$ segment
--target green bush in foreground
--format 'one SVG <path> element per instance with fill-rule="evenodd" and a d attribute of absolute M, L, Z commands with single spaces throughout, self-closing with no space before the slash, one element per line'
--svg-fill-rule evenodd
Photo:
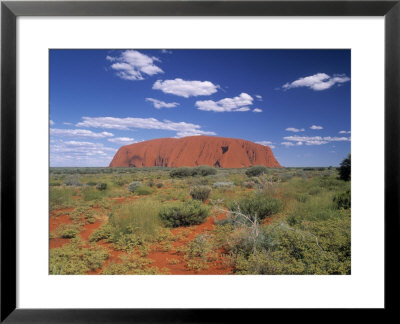
<path fill-rule="evenodd" d="M 211 166 L 203 165 L 204 166 L 199 166 L 194 168 L 184 167 L 177 168 L 172 170 L 170 173 L 170 177 L 173 178 L 180 178 L 194 176 L 199 175 L 197 176 L 202 176 L 215 175 L 217 172 L 217 170 Z"/>
<path fill-rule="evenodd" d="M 96 189 L 100 190 L 101 191 L 106 190 L 107 188 L 107 183 L 99 183 L 96 185 Z"/>
<path fill-rule="evenodd" d="M 248 177 L 256 177 L 264 173 L 268 173 L 268 171 L 267 167 L 263 166 L 253 166 L 249 168 L 248 168 L 245 173 Z"/>
<path fill-rule="evenodd" d="M 92 271 L 100 268 L 104 262 L 108 257 L 108 253 L 106 248 L 100 247 L 94 244 L 87 248 L 84 245 L 81 241 L 77 240 L 76 241 L 65 245 L 59 248 L 50 249 L 49 268 L 49 274 L 62 275 L 81 274 L 85 274 L 89 271 Z"/>
<path fill-rule="evenodd" d="M 198 200 L 204 202 L 208 199 L 209 195 L 210 195 L 211 189 L 209 186 L 195 186 L 191 188 L 190 193 L 191 197 L 196 200 Z"/>
<path fill-rule="evenodd" d="M 347 209 L 351 208 L 351 194 L 350 190 L 347 190 L 347 191 L 337 194 L 333 199 L 333 201 L 338 209 L 343 208 L 343 209 Z"/>
<path fill-rule="evenodd" d="M 173 203 L 166 206 L 162 209 L 159 214 L 160 218 L 166 226 L 170 227 L 174 227 L 194 225 L 202 223 L 206 219 L 210 212 L 210 207 L 203 204 L 199 201 L 191 200 L 186 202 L 180 203 Z"/>
<path fill-rule="evenodd" d="M 129 191 L 133 193 L 138 187 L 142 186 L 142 183 L 139 181 L 134 181 L 130 183 L 127 188 L 128 190 Z"/>
<path fill-rule="evenodd" d="M 170 177 L 173 178 L 181 178 L 186 177 L 193 176 L 193 169 L 188 167 L 180 167 L 182 168 L 177 168 L 172 170 L 170 173 Z"/>
<path fill-rule="evenodd" d="M 262 220 L 263 219 L 279 212 L 282 210 L 282 204 L 280 200 L 275 198 L 268 197 L 261 194 L 255 194 L 257 195 L 248 196 L 238 201 L 233 201 L 228 203 L 228 209 L 232 211 L 239 211 L 244 214 L 251 217 L 255 216 Z"/>

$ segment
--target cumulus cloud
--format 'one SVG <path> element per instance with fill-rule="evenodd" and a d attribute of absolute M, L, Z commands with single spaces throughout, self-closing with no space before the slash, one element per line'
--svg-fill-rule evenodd
<path fill-rule="evenodd" d="M 134 138 L 126 137 L 115 137 L 117 138 L 112 138 L 108 139 L 108 141 L 114 143 L 123 145 L 135 143 L 136 141 L 135 142 Z"/>
<path fill-rule="evenodd" d="M 339 130 L 339 134 L 349 134 L 352 132 L 350 131 L 341 130 L 340 132 Z"/>
<path fill-rule="evenodd" d="M 265 146 L 269 146 L 271 148 L 275 148 L 275 145 L 273 145 L 274 143 L 270 141 L 258 141 L 255 143 L 260 144 Z"/>
<path fill-rule="evenodd" d="M 291 127 L 287 128 L 286 127 L 286 131 L 293 132 L 303 132 L 306 130 L 303 128 L 299 129 Z"/>
<path fill-rule="evenodd" d="M 154 83 L 152 88 L 156 90 L 160 90 L 168 94 L 172 94 L 183 97 L 187 98 L 193 96 L 201 96 L 210 95 L 217 92 L 219 86 L 214 84 L 209 81 L 189 81 L 178 78 L 172 80 L 158 80 Z"/>
<path fill-rule="evenodd" d="M 50 120 L 49 123 L 50 125 L 54 125 L 56 123 L 52 120 Z"/>
<path fill-rule="evenodd" d="M 285 136 L 284 139 L 291 142 L 295 142 L 307 145 L 319 145 L 326 144 L 330 142 L 350 141 L 351 139 L 347 137 L 334 137 L 326 136 L 328 137 L 314 136 Z M 288 145 L 286 146 L 290 146 L 292 145 Z M 284 145 L 286 144 L 281 143 Z"/>
<path fill-rule="evenodd" d="M 343 74 L 334 74 L 332 77 L 325 73 L 317 73 L 317 74 L 301 78 L 292 82 L 284 84 L 282 88 L 286 90 L 294 88 L 302 87 L 306 87 L 311 89 L 315 91 L 319 91 L 326 90 L 330 88 L 336 84 L 341 84 L 350 81 L 350 78 Z"/>
<path fill-rule="evenodd" d="M 310 129 L 315 130 L 321 130 L 324 128 L 322 126 L 312 125 L 310 128 Z"/>
<path fill-rule="evenodd" d="M 107 132 L 103 132 L 97 133 L 89 130 L 83 129 L 63 129 L 51 128 L 50 131 L 50 135 L 54 136 L 63 137 L 85 138 L 103 138 L 110 137 L 114 136 L 114 134 Z"/>
<path fill-rule="evenodd" d="M 251 110 L 248 106 L 253 104 L 253 98 L 246 93 L 241 93 L 240 95 L 233 98 L 228 98 L 222 99 L 218 101 L 209 100 L 201 101 L 197 101 L 195 104 L 199 110 L 207 111 L 222 112 L 234 112 L 236 111 L 241 112 Z"/>
<path fill-rule="evenodd" d="M 256 108 L 252 110 L 254 111 L 252 112 L 259 113 L 263 111 L 264 110 L 257 108 Z"/>
<path fill-rule="evenodd" d="M 106 117 L 82 117 L 83 121 L 76 124 L 77 127 L 85 127 L 109 129 L 127 130 L 136 129 L 154 129 L 172 131 L 176 132 L 176 136 L 180 137 L 198 135 L 216 135 L 216 132 L 202 130 L 200 125 L 183 122 L 174 122 L 167 120 L 161 121 L 154 118 L 136 118 L 128 117 L 124 118 Z"/>
<path fill-rule="evenodd" d="M 263 99 L 261 95 L 255 95 L 255 96 L 258 101 L 262 101 Z"/>
<path fill-rule="evenodd" d="M 139 52 L 135 50 L 127 50 L 122 52 L 119 56 L 107 56 L 106 59 L 112 63 L 110 67 L 115 71 L 117 76 L 125 80 L 143 80 L 145 75 L 151 76 L 160 73 L 164 71 L 153 63 L 160 60 L 155 57 L 151 57 Z"/>
<path fill-rule="evenodd" d="M 179 103 L 175 102 L 167 103 L 163 101 L 157 99 L 151 98 L 146 98 L 146 101 L 151 102 L 152 102 L 154 106 L 156 109 L 167 108 L 173 108 L 179 105 Z"/>
<path fill-rule="evenodd" d="M 77 141 L 52 140 L 50 144 L 50 166 L 107 166 L 110 162 L 117 150 L 117 149 L 105 146 L 101 143 L 97 143 Z"/>
<path fill-rule="evenodd" d="M 292 142 L 281 142 L 281 145 L 283 145 L 287 147 L 296 146 L 300 146 L 304 144 L 301 142 L 294 143 Z"/>
<path fill-rule="evenodd" d="M 164 49 L 163 49 L 160 51 L 164 54 L 172 54 L 172 51 Z"/>

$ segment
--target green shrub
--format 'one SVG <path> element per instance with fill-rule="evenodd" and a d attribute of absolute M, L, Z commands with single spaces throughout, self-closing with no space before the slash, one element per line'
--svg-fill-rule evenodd
<path fill-rule="evenodd" d="M 90 186 L 96 186 L 97 184 L 97 183 L 93 181 L 91 181 L 87 182 L 87 185 Z"/>
<path fill-rule="evenodd" d="M 77 233 L 78 235 L 80 231 L 80 227 L 79 225 L 71 224 L 63 224 L 59 226 L 56 231 L 57 235 L 62 238 L 72 238 L 76 237 Z"/>
<path fill-rule="evenodd" d="M 281 201 L 275 198 L 268 197 L 261 194 L 257 194 L 250 196 L 248 196 L 238 201 L 232 201 L 228 203 L 228 209 L 232 211 L 236 211 L 240 210 L 240 212 L 248 216 L 252 217 L 256 216 L 260 219 L 263 219 L 279 212 L 282 210 L 282 205 Z"/>
<path fill-rule="evenodd" d="M 79 240 L 65 245 L 59 248 L 50 249 L 49 268 L 49 273 L 57 275 L 85 274 L 90 271 L 93 271 L 100 268 L 108 257 L 107 249 L 96 245 L 92 245 L 87 248 Z"/>
<path fill-rule="evenodd" d="M 141 186 L 137 188 L 136 188 L 134 192 L 138 195 L 148 195 L 152 193 L 153 192 L 150 187 L 145 186 Z"/>
<path fill-rule="evenodd" d="M 110 225 L 106 224 L 104 225 L 102 225 L 102 227 L 93 232 L 89 238 L 89 242 L 97 242 L 104 239 L 105 240 L 109 240 L 112 236 L 115 230 L 115 228 Z"/>
<path fill-rule="evenodd" d="M 170 227 L 174 227 L 194 225 L 202 223 L 206 219 L 210 212 L 210 207 L 205 205 L 198 201 L 194 200 L 190 200 L 182 203 L 173 203 L 163 207 L 159 214 L 160 218 L 166 226 Z"/>
<path fill-rule="evenodd" d="M 51 208 L 59 207 L 57 208 L 65 207 L 63 208 L 70 207 L 74 202 L 72 197 L 74 194 L 74 190 L 71 188 L 64 188 L 66 187 L 60 188 L 50 187 L 49 196 L 50 209 Z"/>
<path fill-rule="evenodd" d="M 96 189 L 101 190 L 99 191 L 103 191 L 107 189 L 107 183 L 99 183 L 96 185 Z"/>
<path fill-rule="evenodd" d="M 203 166 L 199 166 L 193 169 L 193 175 L 206 176 L 211 175 L 215 175 L 217 172 L 218 171 L 214 168 L 210 166 L 206 165 L 201 165 Z"/>
<path fill-rule="evenodd" d="M 171 170 L 170 175 L 171 178 L 180 178 L 192 176 L 194 175 L 194 172 L 192 168 L 185 167 L 181 167 L 179 168 L 178 168 Z"/>
<path fill-rule="evenodd" d="M 65 179 L 64 184 L 67 186 L 79 186 L 83 185 L 81 183 L 78 175 L 70 175 Z"/>
<path fill-rule="evenodd" d="M 212 189 L 208 186 L 195 186 L 191 188 L 190 193 L 191 197 L 196 200 L 201 200 L 199 201 L 205 202 L 208 198 L 210 194 L 211 190 Z"/>
<path fill-rule="evenodd" d="M 248 177 L 255 177 L 260 175 L 264 173 L 268 173 L 268 168 L 264 166 L 253 166 L 249 168 L 248 168 L 245 173 Z"/>
<path fill-rule="evenodd" d="M 156 186 L 157 188 L 161 188 L 165 185 L 164 184 L 160 182 L 161 183 L 157 183 Z"/>
<path fill-rule="evenodd" d="M 348 190 L 347 191 L 340 193 L 335 196 L 334 195 L 333 201 L 338 209 L 343 208 L 343 209 L 347 209 L 351 208 L 351 192 L 352 191 Z"/>
<path fill-rule="evenodd" d="M 139 181 L 134 181 L 130 183 L 127 188 L 128 190 L 129 191 L 133 193 L 138 187 L 142 186 L 142 183 Z"/>

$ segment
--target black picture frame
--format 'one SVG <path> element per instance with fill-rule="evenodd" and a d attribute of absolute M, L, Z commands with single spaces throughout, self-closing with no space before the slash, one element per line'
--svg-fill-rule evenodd
<path fill-rule="evenodd" d="M 10 323 L 140 323 L 153 322 L 157 323 L 238 322 L 243 315 L 248 316 L 250 323 L 259 316 L 264 316 L 266 310 L 222 309 L 207 310 L 181 309 L 16 309 L 17 292 L 16 287 L 16 165 L 16 36 L 16 19 L 20 16 L 384 16 L 385 20 L 385 311 L 396 310 L 397 305 L 395 295 L 400 280 L 394 265 L 398 257 L 400 201 L 399 186 L 400 175 L 399 170 L 400 143 L 399 139 L 400 119 L 400 1 L 286 1 L 255 1 L 89 1 L 2 1 L 1 6 L 1 242 L 1 322 Z"/>

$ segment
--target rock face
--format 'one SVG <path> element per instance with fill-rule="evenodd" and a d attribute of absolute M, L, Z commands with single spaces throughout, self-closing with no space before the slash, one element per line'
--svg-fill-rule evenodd
<path fill-rule="evenodd" d="M 248 167 L 254 165 L 261 165 L 269 167 L 281 167 L 271 151 L 270 147 L 244 140 L 210 136 L 192 136 L 181 138 L 161 138 L 123 146 L 118 150 L 109 166 L 112 167 L 150 167 L 154 166 L 173 167 L 207 165 L 215 167 L 228 168 L 235 168 Z"/>

